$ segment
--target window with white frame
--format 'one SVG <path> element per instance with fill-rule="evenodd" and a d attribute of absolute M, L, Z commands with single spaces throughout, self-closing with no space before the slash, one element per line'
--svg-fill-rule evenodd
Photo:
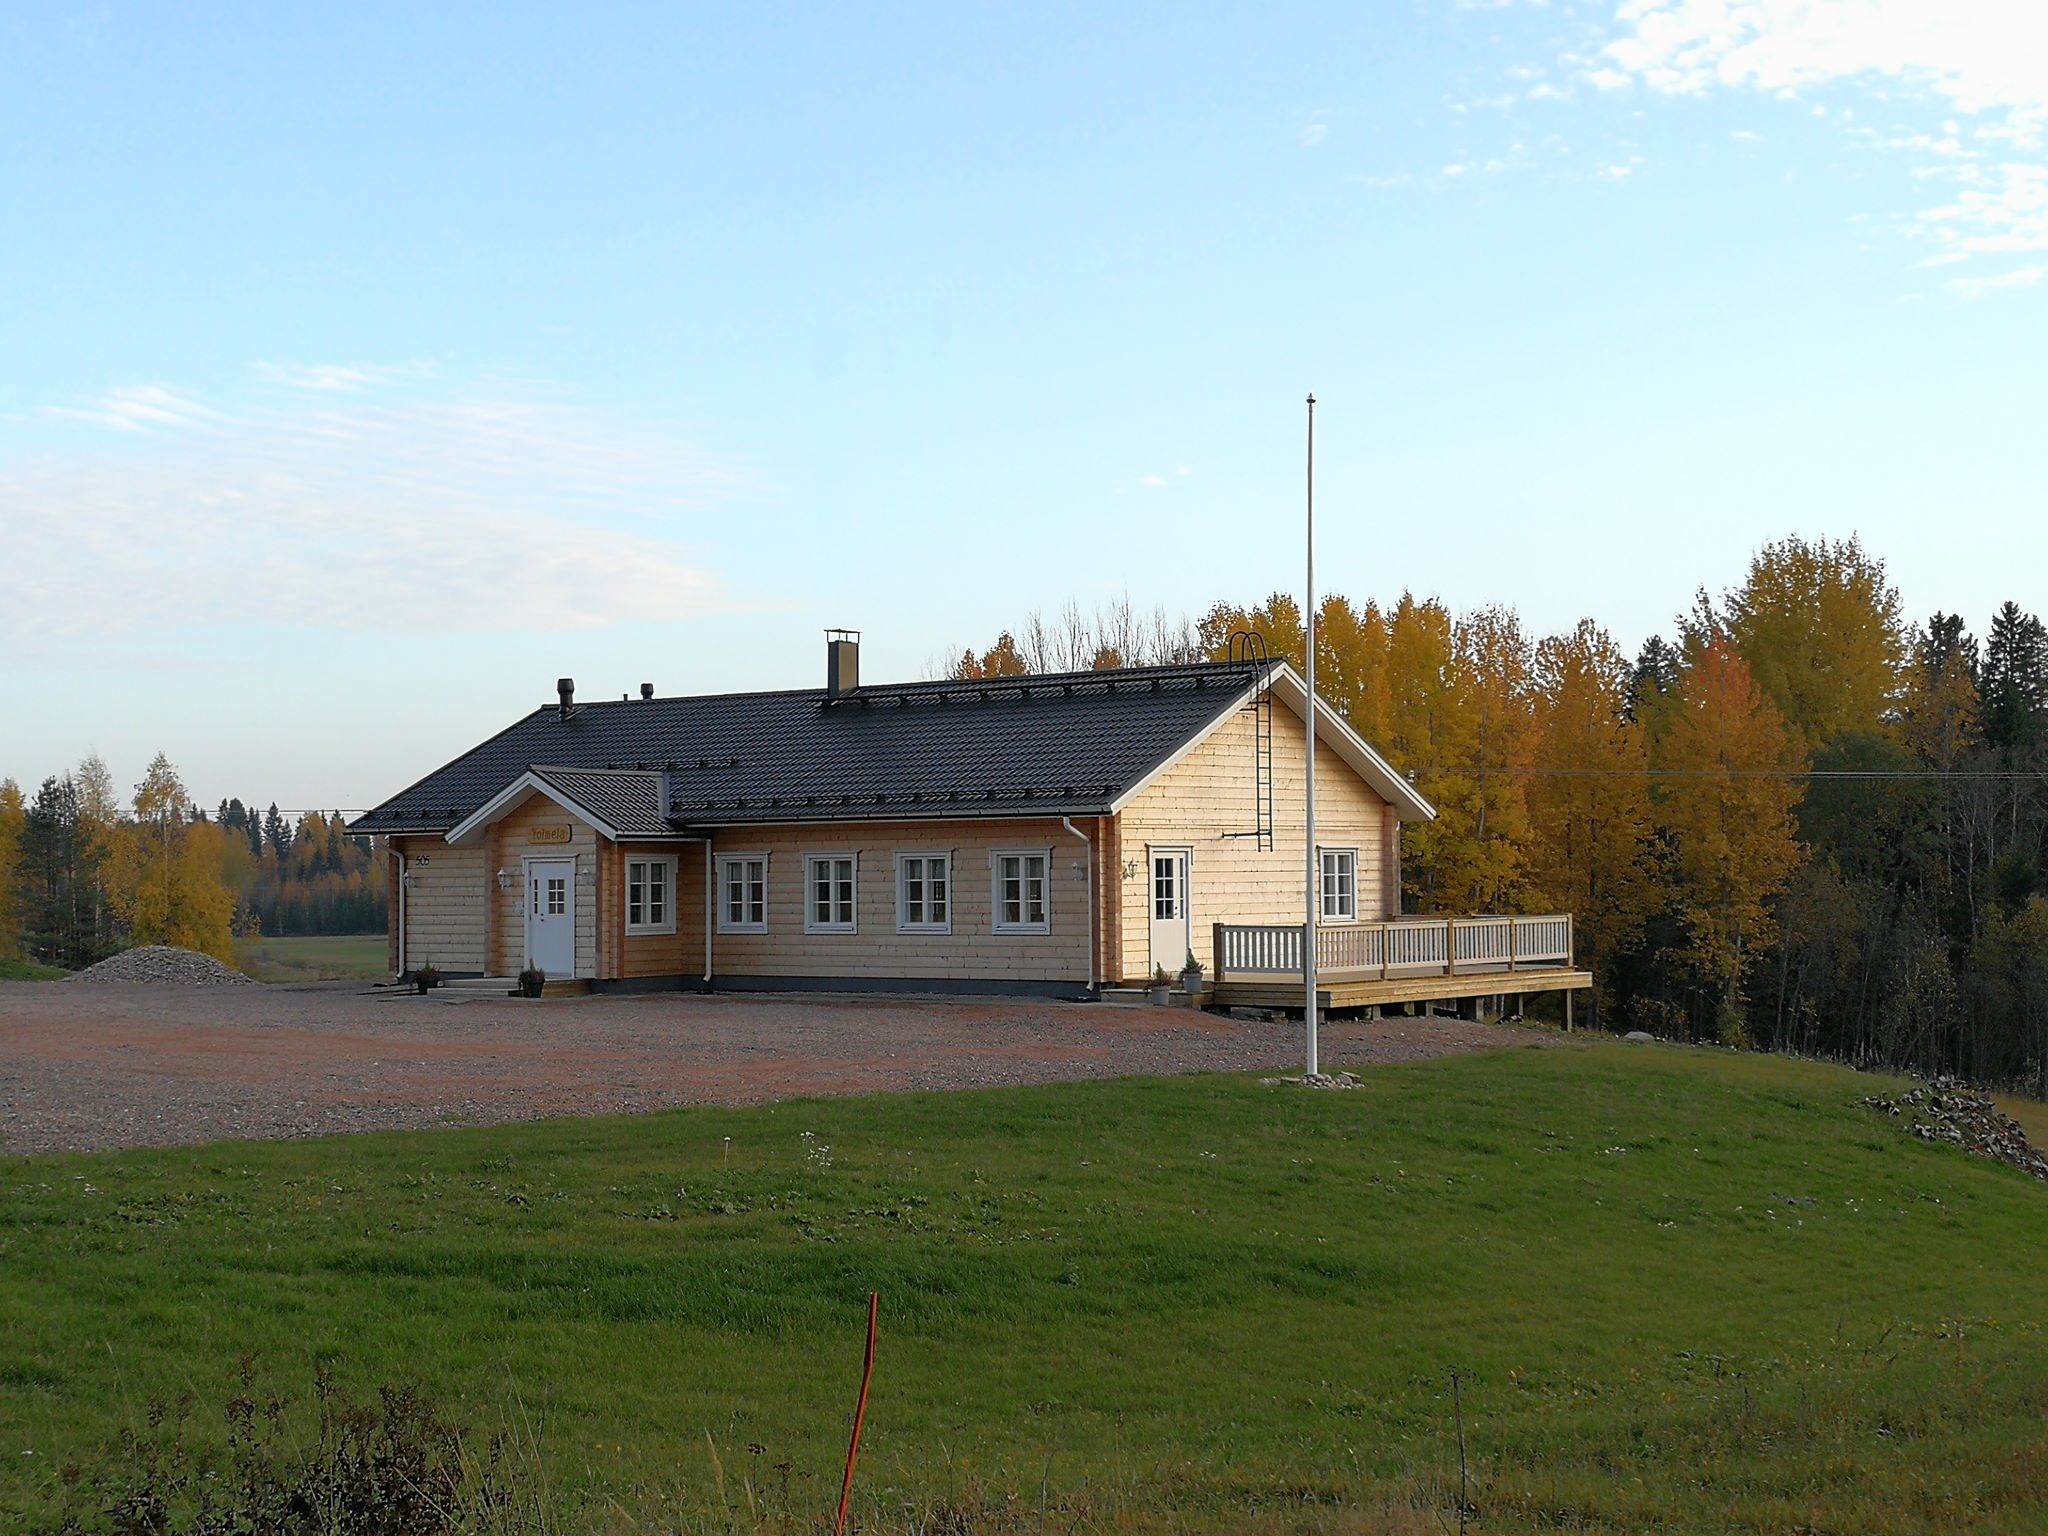
<path fill-rule="evenodd" d="M 768 858 L 761 854 L 735 854 L 718 856 L 718 931 L 725 933 L 764 933 L 768 931 L 766 894 Z"/>
<path fill-rule="evenodd" d="M 1049 851 L 1002 851 L 993 855 L 994 891 L 994 932 L 1045 932 L 1049 930 Z"/>
<path fill-rule="evenodd" d="M 855 932 L 857 928 L 855 899 L 857 859 L 852 854 L 810 855 L 806 860 L 806 882 L 805 931 L 811 933 Z"/>
<path fill-rule="evenodd" d="M 951 933 L 950 883 L 950 853 L 918 853 L 897 855 L 897 926 L 899 932 Z"/>
<path fill-rule="evenodd" d="M 672 858 L 629 858 L 626 863 L 626 931 L 629 936 L 676 933 L 674 898 L 676 861 Z"/>
<path fill-rule="evenodd" d="M 1320 850 L 1321 874 L 1321 918 L 1325 921 L 1354 921 L 1357 916 L 1356 868 L 1358 852 L 1354 849 L 1325 849 Z"/>

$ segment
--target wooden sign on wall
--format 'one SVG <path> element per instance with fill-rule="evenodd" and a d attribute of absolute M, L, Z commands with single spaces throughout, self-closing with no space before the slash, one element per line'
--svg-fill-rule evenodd
<path fill-rule="evenodd" d="M 572 838 L 571 828 L 565 825 L 539 825 L 528 828 L 528 840 L 530 844 L 568 844 Z"/>

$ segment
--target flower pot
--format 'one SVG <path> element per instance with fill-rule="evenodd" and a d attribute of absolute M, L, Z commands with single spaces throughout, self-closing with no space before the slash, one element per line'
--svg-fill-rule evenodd
<path fill-rule="evenodd" d="M 1164 1006 L 1169 1003 L 1171 988 L 1169 984 L 1155 984 L 1150 987 L 1150 1000 L 1153 1005 Z"/>
<path fill-rule="evenodd" d="M 1184 991 L 1188 993 L 1191 997 L 1200 994 L 1203 982 L 1203 972 L 1199 970 L 1188 970 L 1181 974 L 1181 984 Z"/>

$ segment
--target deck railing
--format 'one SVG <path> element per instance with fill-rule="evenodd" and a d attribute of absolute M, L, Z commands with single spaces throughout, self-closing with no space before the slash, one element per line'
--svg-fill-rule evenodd
<path fill-rule="evenodd" d="M 1364 974 L 1388 978 L 1422 975 L 1455 975 L 1569 967 L 1572 961 L 1572 919 L 1569 913 L 1534 916 L 1481 916 L 1395 919 L 1390 921 L 1320 924 L 1316 928 L 1316 957 L 1318 972 Z M 1302 924 L 1216 924 L 1213 928 L 1213 970 L 1217 983 L 1234 976 L 1303 975 Z"/>

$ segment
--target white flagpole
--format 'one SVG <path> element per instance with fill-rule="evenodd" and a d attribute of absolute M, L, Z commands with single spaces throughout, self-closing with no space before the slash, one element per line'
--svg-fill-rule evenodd
<path fill-rule="evenodd" d="M 1315 827 L 1316 678 L 1316 614 L 1314 580 L 1314 395 L 1307 398 L 1307 552 L 1305 606 L 1307 711 L 1306 716 L 1306 816 L 1304 966 L 1305 979 L 1306 1073 L 1312 1077 L 1318 1075 L 1317 919 L 1319 863 Z"/>

